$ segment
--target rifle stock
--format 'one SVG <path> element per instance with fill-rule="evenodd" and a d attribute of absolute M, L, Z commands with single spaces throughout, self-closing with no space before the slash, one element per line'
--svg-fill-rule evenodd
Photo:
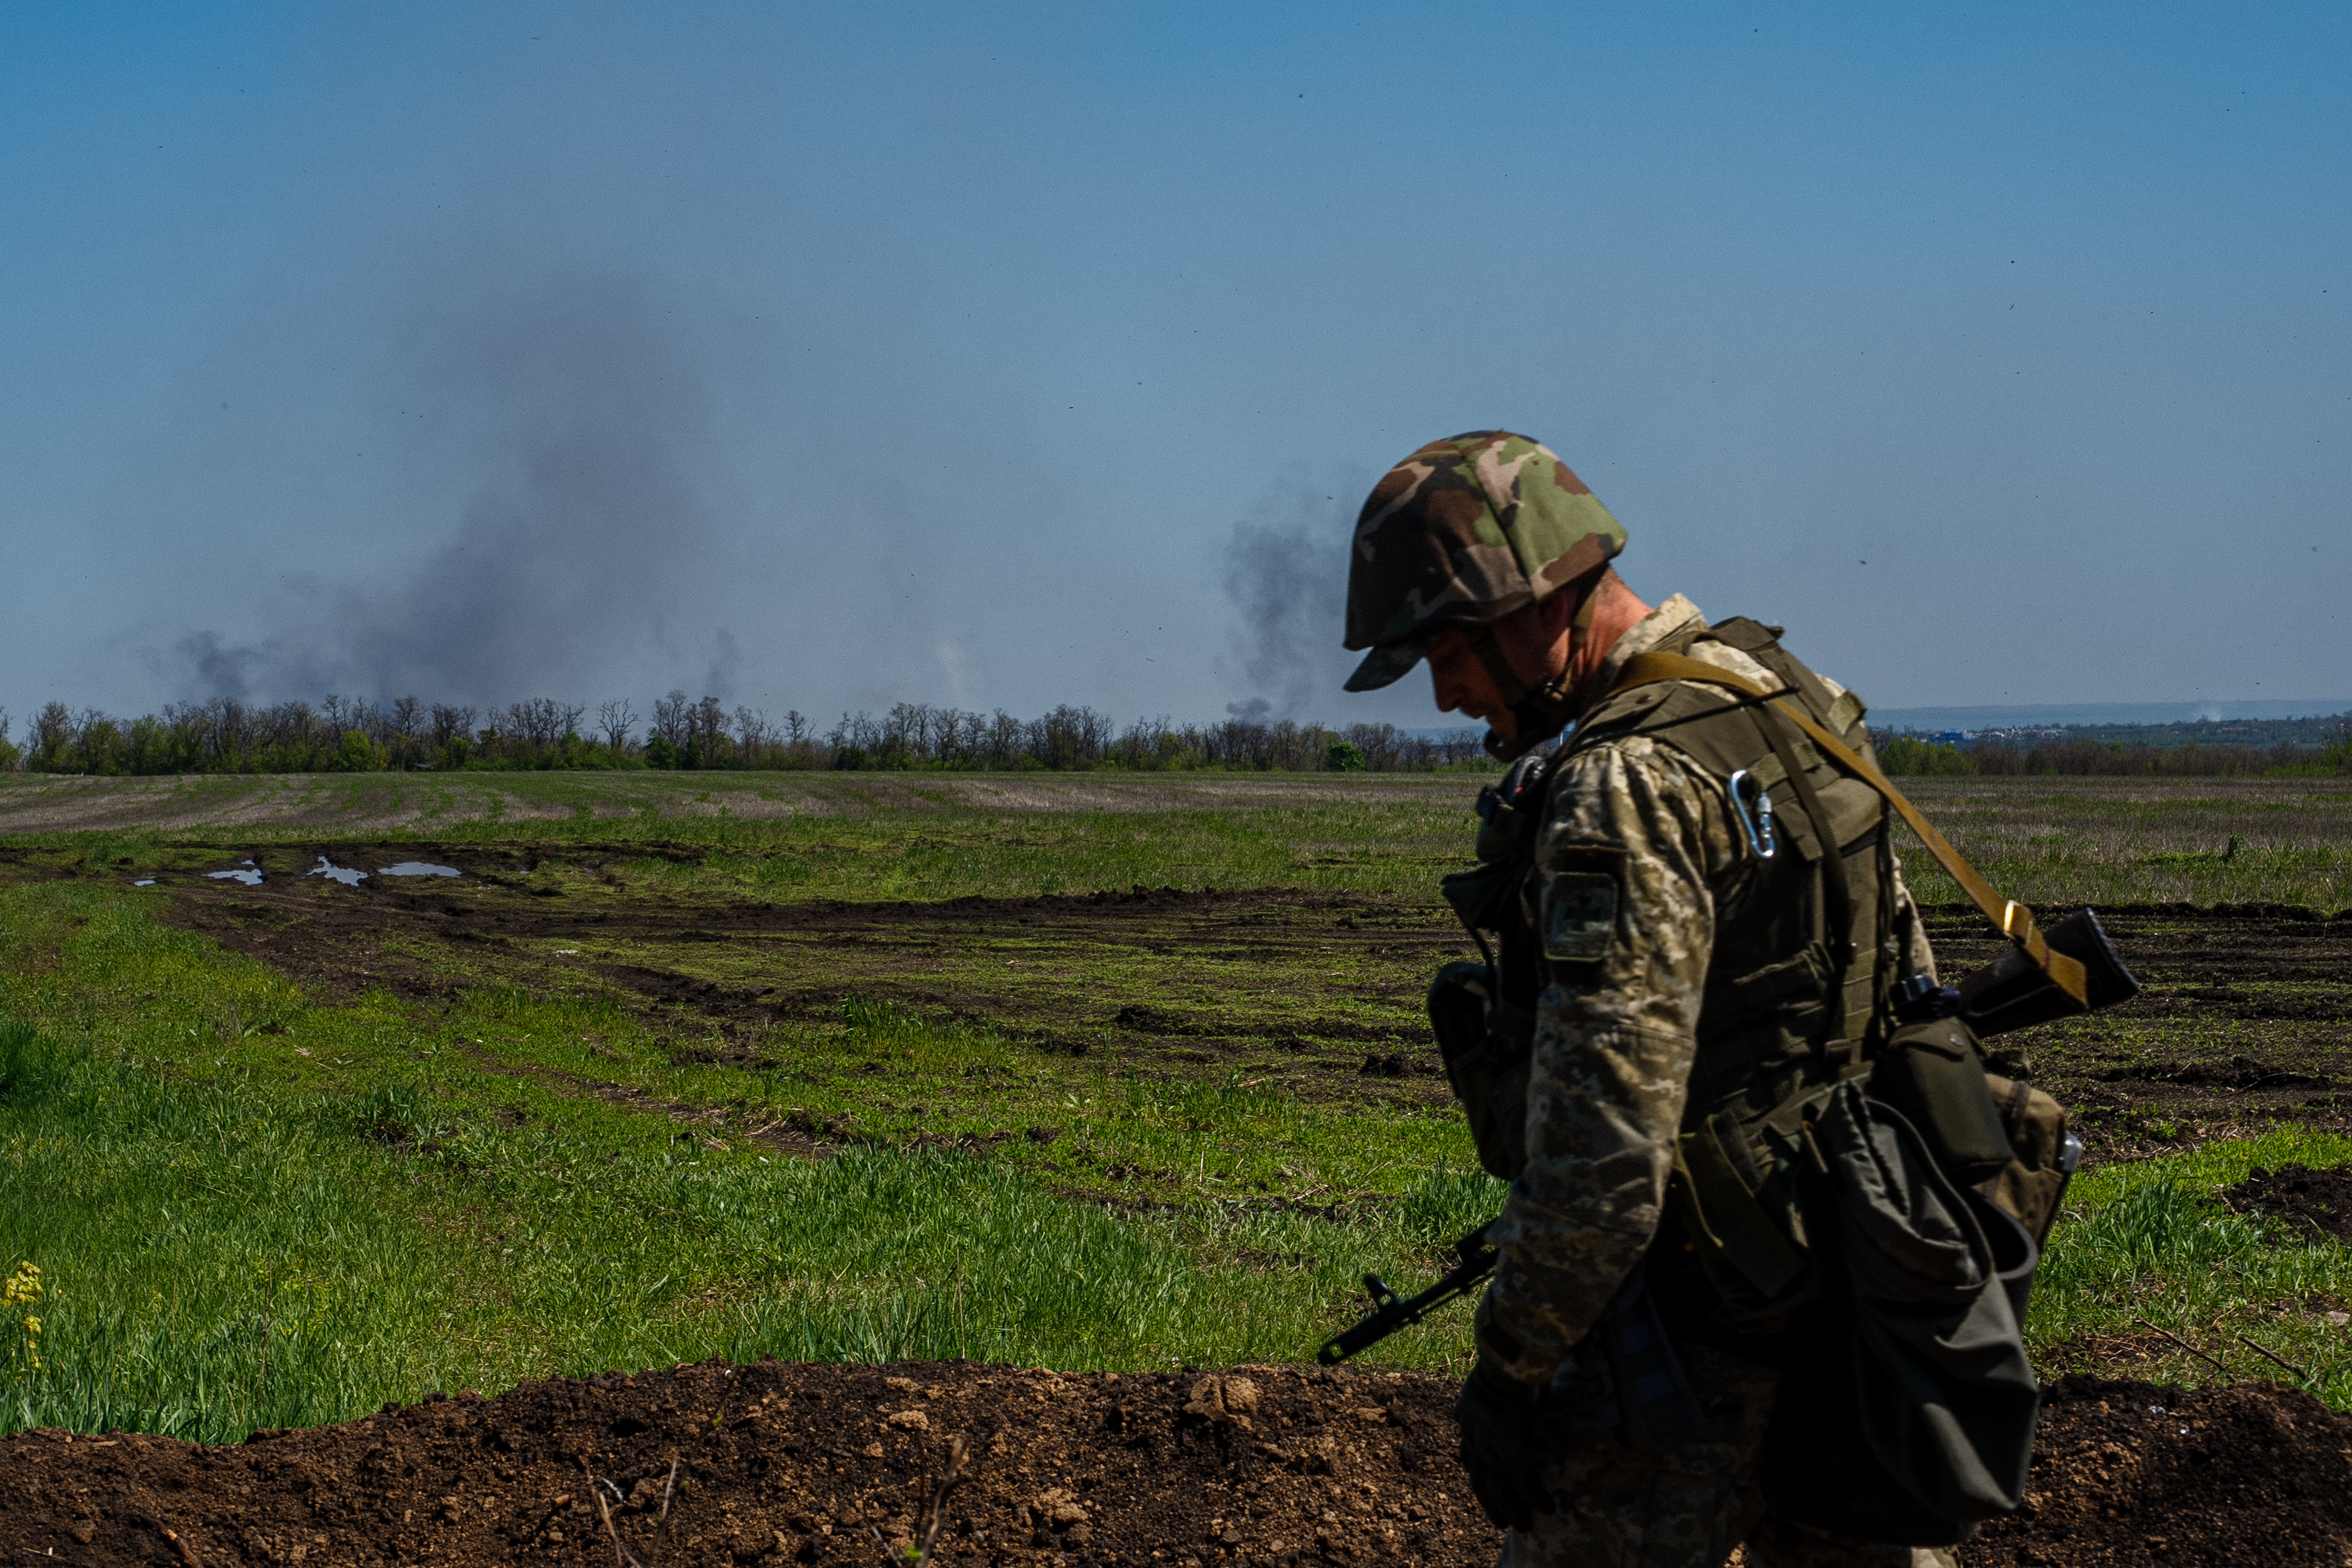
<path fill-rule="evenodd" d="M 1420 1322 L 1433 1309 L 1470 1291 L 1496 1268 L 1500 1253 L 1486 1243 L 1486 1225 L 1461 1238 L 1454 1246 L 1459 1263 L 1428 1289 L 1410 1298 L 1399 1298 L 1377 1275 L 1366 1274 L 1363 1282 L 1376 1310 L 1319 1347 L 1316 1357 L 1320 1365 L 1336 1365 L 1404 1328 Z"/>

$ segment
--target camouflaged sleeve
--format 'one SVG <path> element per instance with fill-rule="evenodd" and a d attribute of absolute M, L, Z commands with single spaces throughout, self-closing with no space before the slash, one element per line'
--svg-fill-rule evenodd
<path fill-rule="evenodd" d="M 1733 907 L 1752 875 L 1752 862 L 1732 823 L 1720 784 L 1669 747 L 1637 735 L 1572 756 L 1551 789 L 1549 820 L 1538 844 L 1535 915 L 1554 978 L 1540 996 L 1528 1092 L 1528 1168 L 1512 1187 L 1496 1235 L 1504 1258 L 1477 1317 L 1480 1351 L 1499 1369 L 1526 1383 L 1545 1383 L 1586 1333 L 1649 1244 L 1659 1223 L 1696 1048 L 1696 1034 L 1718 909 Z"/>

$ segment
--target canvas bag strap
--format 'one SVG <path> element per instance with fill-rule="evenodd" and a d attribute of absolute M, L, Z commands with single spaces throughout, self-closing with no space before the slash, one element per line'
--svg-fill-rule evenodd
<path fill-rule="evenodd" d="M 1958 853 L 1875 766 L 1848 747 L 1801 706 L 1776 700 L 1782 693 L 1767 692 L 1732 672 L 1683 654 L 1651 653 L 1631 656 L 1611 687 L 1611 696 L 1636 686 L 1667 681 L 1704 683 L 1729 688 L 1759 702 L 1767 702 L 1804 733 L 1835 765 L 1874 789 L 1889 803 L 1996 928 L 2015 942 L 2037 968 L 2077 1004 L 2087 1005 L 2087 977 L 2080 961 L 2050 947 L 2026 905 L 2005 898 Z"/>

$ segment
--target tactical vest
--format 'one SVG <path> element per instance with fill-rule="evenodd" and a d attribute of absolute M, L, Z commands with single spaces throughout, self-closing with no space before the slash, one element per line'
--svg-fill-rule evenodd
<path fill-rule="evenodd" d="M 1507 1181 L 1524 1169 L 1527 1090 L 1538 996 L 1555 976 L 1573 981 L 1580 950 L 1600 958 L 1613 936 L 1614 899 L 1594 904 L 1591 930 L 1580 930 L 1572 889 L 1545 910 L 1533 852 L 1559 764 L 1590 747 L 1639 735 L 1673 748 L 1721 783 L 1753 852 L 1753 881 L 1715 931 L 1669 1198 L 1655 1259 L 1662 1284 L 1698 1272 L 1693 1310 L 1739 1330 L 1780 1321 L 1816 1289 L 1794 1169 L 1804 1155 L 1805 1120 L 1840 1082 L 1876 1071 L 1873 1093 L 1904 1108 L 1956 1181 L 1979 1183 L 2040 1242 L 2073 1166 L 2044 1149 L 2063 1134 L 2063 1113 L 2046 1094 L 1986 1076 L 1972 1037 L 1948 1021 L 1898 1023 L 1895 1002 L 1902 956 L 1895 938 L 1895 883 L 1887 795 L 1825 756 L 1803 730 L 1867 759 L 1863 704 L 1831 688 L 1777 643 L 1780 630 L 1744 619 L 1689 626 L 1637 659 L 1697 677 L 1639 680 L 1603 698 L 1555 754 L 1524 758 L 1481 798 L 1477 868 L 1445 878 L 1444 891 L 1487 959 L 1446 966 L 1430 992 L 1431 1018 L 1485 1168 Z M 1747 683 L 1689 664 L 1688 651 L 1708 640 L 1738 649 L 1776 677 L 1779 703 L 1741 695 Z M 1906 818 L 1990 915 L 1998 896 L 1906 807 Z M 2021 944 L 2044 946 L 2021 906 L 2007 905 Z"/>
<path fill-rule="evenodd" d="M 1756 879 L 1738 909 L 1717 925 L 1703 999 L 1684 1133 L 1700 1130 L 1711 1116 L 1747 1123 L 1813 1086 L 1834 1082 L 1868 1059 L 1888 1028 L 1897 958 L 1892 943 L 1894 876 L 1885 801 L 1869 786 L 1845 777 L 1768 709 L 1718 687 L 1678 683 L 1639 686 L 1600 704 L 1558 752 L 1520 761 L 1483 803 L 1477 868 L 1445 879 L 1445 893 L 1488 956 L 1490 976 L 1476 983 L 1491 1040 L 1481 1061 L 1461 1063 L 1467 1071 L 1517 1075 L 1517 1093 L 1462 1092 L 1486 1169 L 1509 1180 L 1524 1164 L 1524 1132 L 1511 1114 L 1482 1118 L 1475 1103 L 1524 1103 L 1525 1060 L 1532 1042 L 1537 998 L 1552 976 L 1539 924 L 1533 844 L 1559 763 L 1590 747 L 1639 734 L 1673 747 L 1732 789 L 1758 854 Z M 1777 643 L 1778 630 L 1741 618 L 1711 629 L 1697 622 L 1654 651 L 1683 653 L 1704 638 L 1737 647 L 1793 688 L 1820 723 L 1857 747 L 1866 743 L 1861 704 L 1849 694 L 1838 695 Z"/>
<path fill-rule="evenodd" d="M 1703 1343 L 1780 1366 L 1800 1397 L 1776 1405 L 1762 1479 L 1768 1503 L 1785 1519 L 1874 1541 L 1936 1547 L 2021 1503 L 2039 1400 L 2020 1332 L 2040 1248 L 2073 1167 L 2062 1110 L 2044 1093 L 1987 1074 L 1974 1032 L 1937 986 L 1900 973 L 1889 812 L 1897 812 L 1996 926 L 2016 939 L 2015 962 L 2083 1009 L 2137 988 L 2104 942 L 2068 952 L 1966 863 L 1873 764 L 1860 702 L 1829 686 L 1778 644 L 1780 629 L 1740 619 L 1710 628 L 1697 622 L 1626 664 L 1616 685 L 1554 755 L 1524 758 L 1480 799 L 1479 867 L 1445 879 L 1444 891 L 1487 959 L 1445 966 L 1430 991 L 1430 1017 L 1486 1169 L 1507 1180 L 1525 1169 L 1528 1085 L 1538 997 L 1605 956 L 1616 938 L 1622 851 L 1564 845 L 1539 878 L 1534 853 L 1559 766 L 1591 747 L 1639 736 L 1673 749 L 1720 785 L 1750 850 L 1751 882 L 1715 928 L 1664 1219 L 1638 1270 L 1669 1342 Z M 1759 685 L 1690 656 L 1709 641 L 1739 650 L 1772 677 Z"/>

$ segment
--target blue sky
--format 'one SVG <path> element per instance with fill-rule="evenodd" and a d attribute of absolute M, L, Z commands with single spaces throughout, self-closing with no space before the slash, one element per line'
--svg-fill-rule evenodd
<path fill-rule="evenodd" d="M 901 700 L 1213 718 L 1255 696 L 1306 716 L 1429 722 L 1425 682 L 1347 697 L 1337 612 L 1348 524 L 1379 471 L 1428 438 L 1500 424 L 1549 441 L 1621 516 L 1635 591 L 1787 624 L 1791 646 L 1881 706 L 2352 697 L 2352 15 L 2341 7 L 1753 6 L 207 5 L 0 5 L 0 699 L 135 708 L 205 695 L 646 697 L 672 687 L 818 716 Z"/>

